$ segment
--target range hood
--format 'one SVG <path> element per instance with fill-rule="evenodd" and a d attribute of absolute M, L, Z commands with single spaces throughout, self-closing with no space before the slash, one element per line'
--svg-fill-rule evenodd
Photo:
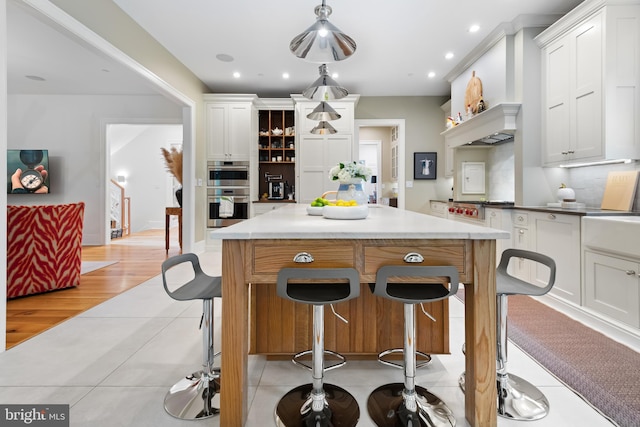
<path fill-rule="evenodd" d="M 521 103 L 501 103 L 441 133 L 444 136 L 448 146 L 452 148 L 464 146 L 490 146 L 513 141 L 513 136 L 516 130 L 516 117 L 520 109 Z"/>

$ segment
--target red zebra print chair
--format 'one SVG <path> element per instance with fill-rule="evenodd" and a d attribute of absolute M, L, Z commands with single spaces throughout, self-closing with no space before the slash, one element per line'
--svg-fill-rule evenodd
<path fill-rule="evenodd" d="M 83 226 L 84 202 L 74 204 L 23 206 L 7 206 L 7 298 L 11 298 L 78 286 L 80 281 L 81 259 L 81 249 Z"/>

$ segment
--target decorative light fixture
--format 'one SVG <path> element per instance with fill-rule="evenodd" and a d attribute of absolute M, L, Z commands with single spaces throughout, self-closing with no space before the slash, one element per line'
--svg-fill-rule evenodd
<path fill-rule="evenodd" d="M 327 102 L 323 101 L 311 112 L 306 117 L 312 120 L 327 121 L 340 119 L 341 115 L 336 112 Z"/>
<path fill-rule="evenodd" d="M 317 135 L 333 134 L 337 133 L 337 131 L 331 124 L 326 121 L 320 121 L 317 126 L 313 128 L 310 132 Z"/>
<path fill-rule="evenodd" d="M 307 99 L 324 101 L 341 99 L 348 95 L 348 91 L 344 88 L 338 85 L 338 83 L 329 75 L 326 64 L 322 64 L 319 68 L 320 77 L 315 81 L 306 89 L 302 93 Z"/>
<path fill-rule="evenodd" d="M 322 0 L 322 4 L 315 7 L 315 13 L 317 16 L 316 22 L 304 32 L 295 37 L 290 44 L 290 49 L 293 54 L 300 58 L 313 62 L 322 63 L 345 60 L 355 53 L 356 47 L 355 41 L 329 22 L 329 16 L 332 12 L 332 8 L 326 5 L 325 0 Z"/>

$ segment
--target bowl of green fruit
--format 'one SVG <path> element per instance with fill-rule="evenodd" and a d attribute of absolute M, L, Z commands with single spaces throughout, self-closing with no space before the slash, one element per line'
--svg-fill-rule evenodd
<path fill-rule="evenodd" d="M 329 200 L 326 199 L 322 197 L 318 197 L 309 205 L 306 208 L 308 215 L 318 216 L 322 216 L 323 212 L 323 208 L 330 203 Z"/>

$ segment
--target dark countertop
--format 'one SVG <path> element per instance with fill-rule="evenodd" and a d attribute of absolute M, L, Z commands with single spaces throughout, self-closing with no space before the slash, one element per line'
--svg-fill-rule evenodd
<path fill-rule="evenodd" d="M 605 210 L 597 208 L 587 207 L 578 208 L 576 209 L 556 207 L 538 206 L 522 206 L 491 204 L 493 205 L 486 205 L 485 208 L 504 209 L 513 209 L 537 212 L 574 215 L 583 216 L 640 216 L 640 211 L 633 211 L 629 212 L 625 211 Z M 433 199 L 429 201 L 437 202 L 448 203 L 448 200 L 437 200 Z"/>
<path fill-rule="evenodd" d="M 537 206 L 513 206 L 511 207 L 504 207 L 510 209 L 525 210 L 537 212 L 564 214 L 584 216 L 639 216 L 640 212 L 631 211 L 633 212 L 609 210 L 605 210 L 597 208 L 592 208 L 588 207 L 575 209 L 555 207 Z"/>
<path fill-rule="evenodd" d="M 282 199 L 262 199 L 258 200 L 253 200 L 252 203 L 296 203 L 296 200 Z"/>

